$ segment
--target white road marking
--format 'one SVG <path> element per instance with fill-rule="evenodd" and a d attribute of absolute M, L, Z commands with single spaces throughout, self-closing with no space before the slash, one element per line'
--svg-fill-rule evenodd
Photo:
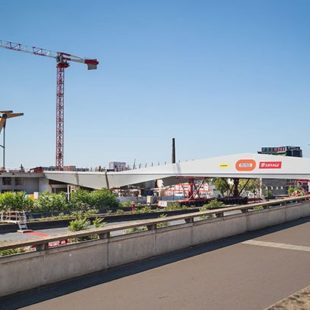
<path fill-rule="evenodd" d="M 259 246 L 277 248 L 289 250 L 295 250 L 299 251 L 310 252 L 310 247 L 308 246 L 303 246 L 288 244 L 283 243 L 269 242 L 254 240 L 247 240 L 249 241 L 242 242 L 242 244 Z"/>

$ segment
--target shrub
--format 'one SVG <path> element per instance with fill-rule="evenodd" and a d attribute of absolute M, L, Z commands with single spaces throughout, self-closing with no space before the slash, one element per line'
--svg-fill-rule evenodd
<path fill-rule="evenodd" d="M 116 195 L 111 192 L 110 190 L 106 189 L 99 189 L 101 190 L 96 190 L 90 193 L 93 207 L 99 209 L 105 209 L 105 210 L 118 208 L 119 207 L 119 203 L 116 198 Z"/>
<path fill-rule="evenodd" d="M 262 206 L 257 206 L 252 209 L 255 211 L 259 211 L 264 210 L 264 207 Z"/>
<path fill-rule="evenodd" d="M 70 196 L 70 209 L 73 210 L 85 211 L 90 209 L 92 205 L 90 194 L 91 193 L 85 190 L 78 190 L 73 192 L 72 192 Z"/>
<path fill-rule="evenodd" d="M 173 211 L 178 210 L 187 209 L 188 207 L 184 205 L 180 205 L 180 203 L 176 202 L 172 203 L 168 203 L 168 205 L 169 206 L 165 207 L 165 210 L 169 211 Z"/>
<path fill-rule="evenodd" d="M 168 222 L 165 222 L 157 224 L 157 228 L 163 228 L 168 226 Z M 162 219 L 163 219 L 167 217 L 167 214 L 162 214 L 158 217 Z"/>
<path fill-rule="evenodd" d="M 225 207 L 225 205 L 221 202 L 217 200 L 212 200 L 207 204 L 206 204 L 199 208 L 200 213 L 201 212 L 210 210 L 217 209 Z M 212 215 L 204 215 L 200 216 L 200 220 L 201 219 L 213 218 L 215 216 L 211 214 Z"/>
<path fill-rule="evenodd" d="M 137 214 L 142 213 L 151 213 L 152 211 L 151 207 L 145 206 L 144 207 L 136 209 L 136 213 L 139 213 Z"/>
<path fill-rule="evenodd" d="M 93 220 L 93 226 L 94 224 L 95 228 L 99 228 L 104 226 L 106 224 L 102 221 L 105 219 L 97 217 Z"/>
<path fill-rule="evenodd" d="M 71 221 L 70 222 L 68 228 L 69 230 L 73 232 L 75 231 L 79 231 L 88 229 L 90 225 L 90 222 L 86 219 L 88 218 L 84 218 L 82 219 L 78 219 Z"/>
<path fill-rule="evenodd" d="M 217 209 L 225 207 L 224 203 L 220 201 L 216 200 L 211 200 L 209 203 L 200 208 L 200 211 L 204 211 L 208 210 Z"/>
<path fill-rule="evenodd" d="M 131 203 L 133 202 L 129 201 L 124 201 L 122 202 L 121 202 L 119 207 L 122 208 L 127 208 L 131 207 Z"/>
<path fill-rule="evenodd" d="M 140 232 L 147 231 L 147 227 L 146 226 L 142 226 L 140 227 L 135 227 L 127 229 L 126 232 L 127 234 Z"/>
<path fill-rule="evenodd" d="M 69 207 L 65 193 L 59 193 L 57 194 L 53 193 L 45 192 L 41 194 L 40 194 L 38 199 L 34 203 L 34 210 L 40 212 L 58 212 L 62 212 L 68 210 Z"/>
<path fill-rule="evenodd" d="M 28 197 L 25 192 L 6 192 L 0 194 L 0 210 L 7 211 L 7 210 L 26 211 L 30 211 L 33 207 L 33 200 Z"/>
<path fill-rule="evenodd" d="M 85 211 L 91 209 L 107 210 L 112 209 L 119 207 L 119 203 L 116 198 L 116 197 L 113 193 L 106 189 L 102 189 L 100 190 L 96 190 L 91 192 L 84 190 L 78 190 L 72 193 L 70 199 L 70 204 L 72 209 L 77 210 Z"/>
<path fill-rule="evenodd" d="M 18 254 L 23 253 L 26 251 L 24 248 L 16 248 L 14 249 L 1 250 L 0 252 L 0 256 L 5 256 Z"/>

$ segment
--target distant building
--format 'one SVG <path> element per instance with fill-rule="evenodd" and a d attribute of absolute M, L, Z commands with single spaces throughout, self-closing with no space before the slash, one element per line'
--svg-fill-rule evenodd
<path fill-rule="evenodd" d="M 258 153 L 260 154 L 279 155 L 283 156 L 302 157 L 302 151 L 300 147 L 298 146 L 282 146 L 278 147 L 262 147 L 260 152 L 259 150 Z"/>
<path fill-rule="evenodd" d="M 128 167 L 126 162 L 120 162 L 112 161 L 114 162 L 109 162 L 109 170 L 112 171 L 121 171 L 128 170 Z"/>
<path fill-rule="evenodd" d="M 17 192 L 22 191 L 28 194 L 32 194 L 35 192 L 53 191 L 49 184 L 49 180 L 45 178 L 44 173 L 25 172 L 19 171 L 21 172 L 16 172 L 9 171 L 11 172 L 2 172 L 0 175 L 0 192 Z"/>
<path fill-rule="evenodd" d="M 54 181 L 49 179 L 45 176 L 44 171 L 54 171 L 57 169 L 53 166 L 47 167 L 36 167 L 26 171 L 21 165 L 21 168 L 14 170 L 0 170 L 0 193 L 7 192 L 24 192 L 27 194 L 31 194 L 43 192 L 51 192 L 55 193 L 62 192 L 68 192 L 70 185 L 66 183 Z M 89 171 L 89 168 L 78 168 L 74 166 L 65 166 L 63 171 Z"/>
<path fill-rule="evenodd" d="M 265 193 L 269 192 L 276 196 L 282 196 L 288 194 L 288 189 L 290 186 L 294 186 L 298 183 L 308 191 L 308 180 L 292 180 L 270 179 L 262 179 L 262 188 Z M 262 147 L 260 151 L 257 152 L 260 154 L 272 155 L 287 156 L 298 157 L 302 157 L 302 149 L 298 146 L 280 146 L 278 147 Z"/>

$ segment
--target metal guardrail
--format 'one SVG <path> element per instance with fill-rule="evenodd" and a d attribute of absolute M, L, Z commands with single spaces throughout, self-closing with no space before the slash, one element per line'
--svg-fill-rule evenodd
<path fill-rule="evenodd" d="M 9 223 L 13 223 L 17 224 L 20 223 L 25 224 L 27 223 L 27 219 L 25 211 L 12 211 L 8 210 L 10 211 L 4 211 L 0 212 L 0 222 Z"/>
<path fill-rule="evenodd" d="M 110 233 L 116 231 L 121 231 L 142 226 L 146 226 L 150 230 L 157 229 L 157 225 L 160 224 L 175 221 L 183 220 L 187 223 L 193 223 L 195 219 L 204 216 L 209 216 L 224 217 L 224 212 L 237 211 L 241 211 L 242 213 L 246 213 L 250 210 L 259 207 L 266 209 L 273 206 L 282 206 L 291 203 L 295 203 L 310 200 L 310 195 L 297 197 L 257 203 L 234 207 L 227 207 L 206 211 L 191 213 L 163 218 L 144 220 L 134 223 L 116 224 L 108 227 L 87 229 L 83 231 L 64 234 L 46 238 L 42 238 L 35 240 L 16 242 L 10 242 L 0 245 L 0 251 L 3 250 L 13 249 L 27 247 L 35 247 L 37 251 L 49 249 L 48 244 L 54 242 L 85 237 L 90 237 L 96 235 L 101 239 L 110 238 Z"/>

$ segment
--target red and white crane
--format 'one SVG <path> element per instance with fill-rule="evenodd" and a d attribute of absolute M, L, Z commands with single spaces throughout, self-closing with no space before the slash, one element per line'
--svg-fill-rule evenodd
<path fill-rule="evenodd" d="M 97 59 L 88 59 L 69 54 L 68 53 L 51 51 L 46 49 L 35 47 L 26 46 L 21 44 L 8 41 L 0 40 L 0 47 L 8 49 L 32 54 L 40 56 L 50 57 L 56 59 L 57 76 L 56 99 L 56 167 L 59 171 L 63 169 L 64 161 L 64 70 L 69 67 L 69 62 L 76 62 L 86 64 L 89 70 L 97 69 L 97 66 L 99 63 Z"/>

